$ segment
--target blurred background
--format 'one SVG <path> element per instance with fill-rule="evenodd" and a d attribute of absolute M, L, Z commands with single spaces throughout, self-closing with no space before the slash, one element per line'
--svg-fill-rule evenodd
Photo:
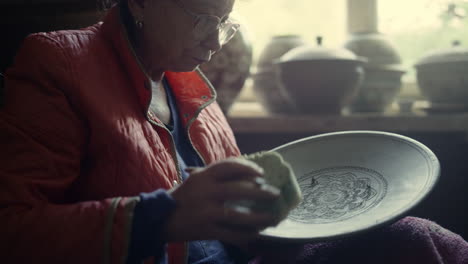
<path fill-rule="evenodd" d="M 376 16 L 377 31 L 385 35 L 392 43 L 402 59 L 403 68 L 408 72 L 402 77 L 403 83 L 400 96 L 405 96 L 421 98 L 416 77 L 415 63 L 430 51 L 451 48 L 455 43 L 468 48 L 468 0 L 378 0 L 373 1 L 353 0 L 306 1 L 302 0 L 241 0 L 236 2 L 236 10 L 245 22 L 253 48 L 253 66 L 255 66 L 261 53 L 272 38 L 279 35 L 299 35 L 309 43 L 315 43 L 316 36 L 323 36 L 323 45 L 330 47 L 342 47 L 349 37 L 350 31 L 348 22 L 351 17 Z M 241 100 L 256 100 L 248 81 L 246 87 L 241 95 Z M 350 1 L 362 6 L 375 4 L 377 8 L 356 8 L 349 11 Z"/>

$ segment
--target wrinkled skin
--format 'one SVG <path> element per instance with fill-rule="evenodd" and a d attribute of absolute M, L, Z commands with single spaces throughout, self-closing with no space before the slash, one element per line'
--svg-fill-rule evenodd
<path fill-rule="evenodd" d="M 278 224 L 275 216 L 269 214 L 250 211 L 238 210 L 224 206 L 227 201 L 244 199 L 260 201 L 272 201 L 279 197 L 279 190 L 262 182 L 263 170 L 253 163 L 245 160 L 231 158 L 211 165 L 207 167 L 194 170 L 185 182 L 170 192 L 177 202 L 176 208 L 169 218 L 165 227 L 166 240 L 171 241 L 181 241 L 214 239 L 238 245 L 242 245 L 256 238 L 259 231 L 269 226 Z"/>
<path fill-rule="evenodd" d="M 135 27 L 136 37 L 134 44 L 136 52 L 142 62 L 148 73 L 154 81 L 160 80 L 164 71 L 193 71 L 198 65 L 211 59 L 211 55 L 221 49 L 217 31 L 201 40 L 196 40 L 193 31 L 195 21 L 194 17 L 188 14 L 172 0 L 128 0 L 129 8 L 135 20 L 143 22 L 143 28 Z M 206 14 L 213 15 L 223 18 L 229 16 L 235 0 L 182 0 L 185 6 L 193 12 L 200 14 Z"/>

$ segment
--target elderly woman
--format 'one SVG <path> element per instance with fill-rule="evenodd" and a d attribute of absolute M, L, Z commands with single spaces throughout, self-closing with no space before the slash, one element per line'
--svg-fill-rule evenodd
<path fill-rule="evenodd" d="M 0 112 L 0 162 L 0 201 L 1 263 L 140 263 L 147 260 L 151 263 L 246 263 L 248 257 L 234 246 L 245 245 L 256 238 L 259 231 L 277 223 L 274 215 L 224 207 L 225 201 L 238 199 L 273 200 L 278 198 L 280 192 L 262 181 L 262 170 L 253 164 L 235 157 L 240 154 L 232 132 L 215 100 L 215 91 L 196 66 L 209 60 L 236 32 L 238 25 L 229 18 L 235 0 L 122 0 L 112 5 L 102 23 L 81 30 L 34 34 L 26 38 L 12 66 L 6 73 L 6 99 L 4 108 Z M 268 263 L 287 263 L 278 256 L 306 256 L 304 262 L 333 260 L 332 256 L 348 256 L 331 244 L 314 244 L 301 248 L 281 247 L 282 253 L 258 258 L 253 261 Z M 407 235 L 411 225 L 401 220 L 398 227 L 404 227 L 400 233 Z M 401 235 L 387 241 L 399 241 L 408 237 Z M 452 243 L 442 247 L 446 256 Z M 457 237 L 458 245 L 466 246 L 466 242 Z M 259 253 L 269 249 L 257 247 Z"/>
<path fill-rule="evenodd" d="M 234 0 L 127 0 L 118 4 L 109 10 L 103 22 L 83 30 L 35 34 L 26 39 L 6 77 L 7 100 L 0 117 L 2 153 L 0 197 L 3 254 L 7 252 L 6 263 L 86 263 L 136 261 L 152 257 L 171 263 L 194 262 L 205 257 L 222 264 L 228 260 L 223 246 L 217 241 L 183 243 L 189 241 L 214 239 L 235 244 L 255 236 L 259 230 L 275 223 L 274 216 L 262 213 L 248 213 L 223 207 L 225 200 L 242 198 L 272 200 L 278 196 L 278 190 L 261 183 L 262 170 L 252 164 L 226 158 L 240 155 L 233 134 L 215 100 L 215 92 L 197 68 L 200 63 L 208 61 L 236 32 L 238 25 L 229 19 Z M 210 164 L 207 168 L 193 171 L 191 177 L 185 181 L 187 167 L 201 167 Z"/>

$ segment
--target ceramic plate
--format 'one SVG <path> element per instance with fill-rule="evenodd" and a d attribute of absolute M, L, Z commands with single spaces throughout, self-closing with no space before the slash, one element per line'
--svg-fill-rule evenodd
<path fill-rule="evenodd" d="M 440 173 L 439 161 L 433 152 L 423 144 L 405 136 L 391 133 L 372 131 L 348 131 L 324 134 L 306 138 L 283 145 L 274 149 L 281 154 L 292 166 L 302 191 L 303 201 L 278 226 L 266 229 L 261 234 L 263 239 L 290 241 L 321 241 L 339 238 L 375 228 L 382 225 L 391 223 L 405 216 L 406 213 L 428 195 L 435 185 Z"/>

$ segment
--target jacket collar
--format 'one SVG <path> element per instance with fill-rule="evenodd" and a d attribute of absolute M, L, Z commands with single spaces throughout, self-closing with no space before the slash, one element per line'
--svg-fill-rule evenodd
<path fill-rule="evenodd" d="M 135 88 L 144 114 L 146 115 L 151 97 L 150 78 L 137 58 L 131 45 L 129 39 L 125 26 L 123 25 L 118 6 L 114 6 L 109 10 L 104 19 L 102 24 L 101 29 L 107 39 L 109 39 L 122 65 L 129 76 L 131 85 Z M 185 125 L 197 116 L 200 111 L 216 99 L 216 92 L 203 74 L 198 69 L 192 72 L 165 72 L 165 77 L 172 89 L 177 103 L 183 124 Z M 161 123 L 159 119 L 151 118 L 156 122 Z"/>

